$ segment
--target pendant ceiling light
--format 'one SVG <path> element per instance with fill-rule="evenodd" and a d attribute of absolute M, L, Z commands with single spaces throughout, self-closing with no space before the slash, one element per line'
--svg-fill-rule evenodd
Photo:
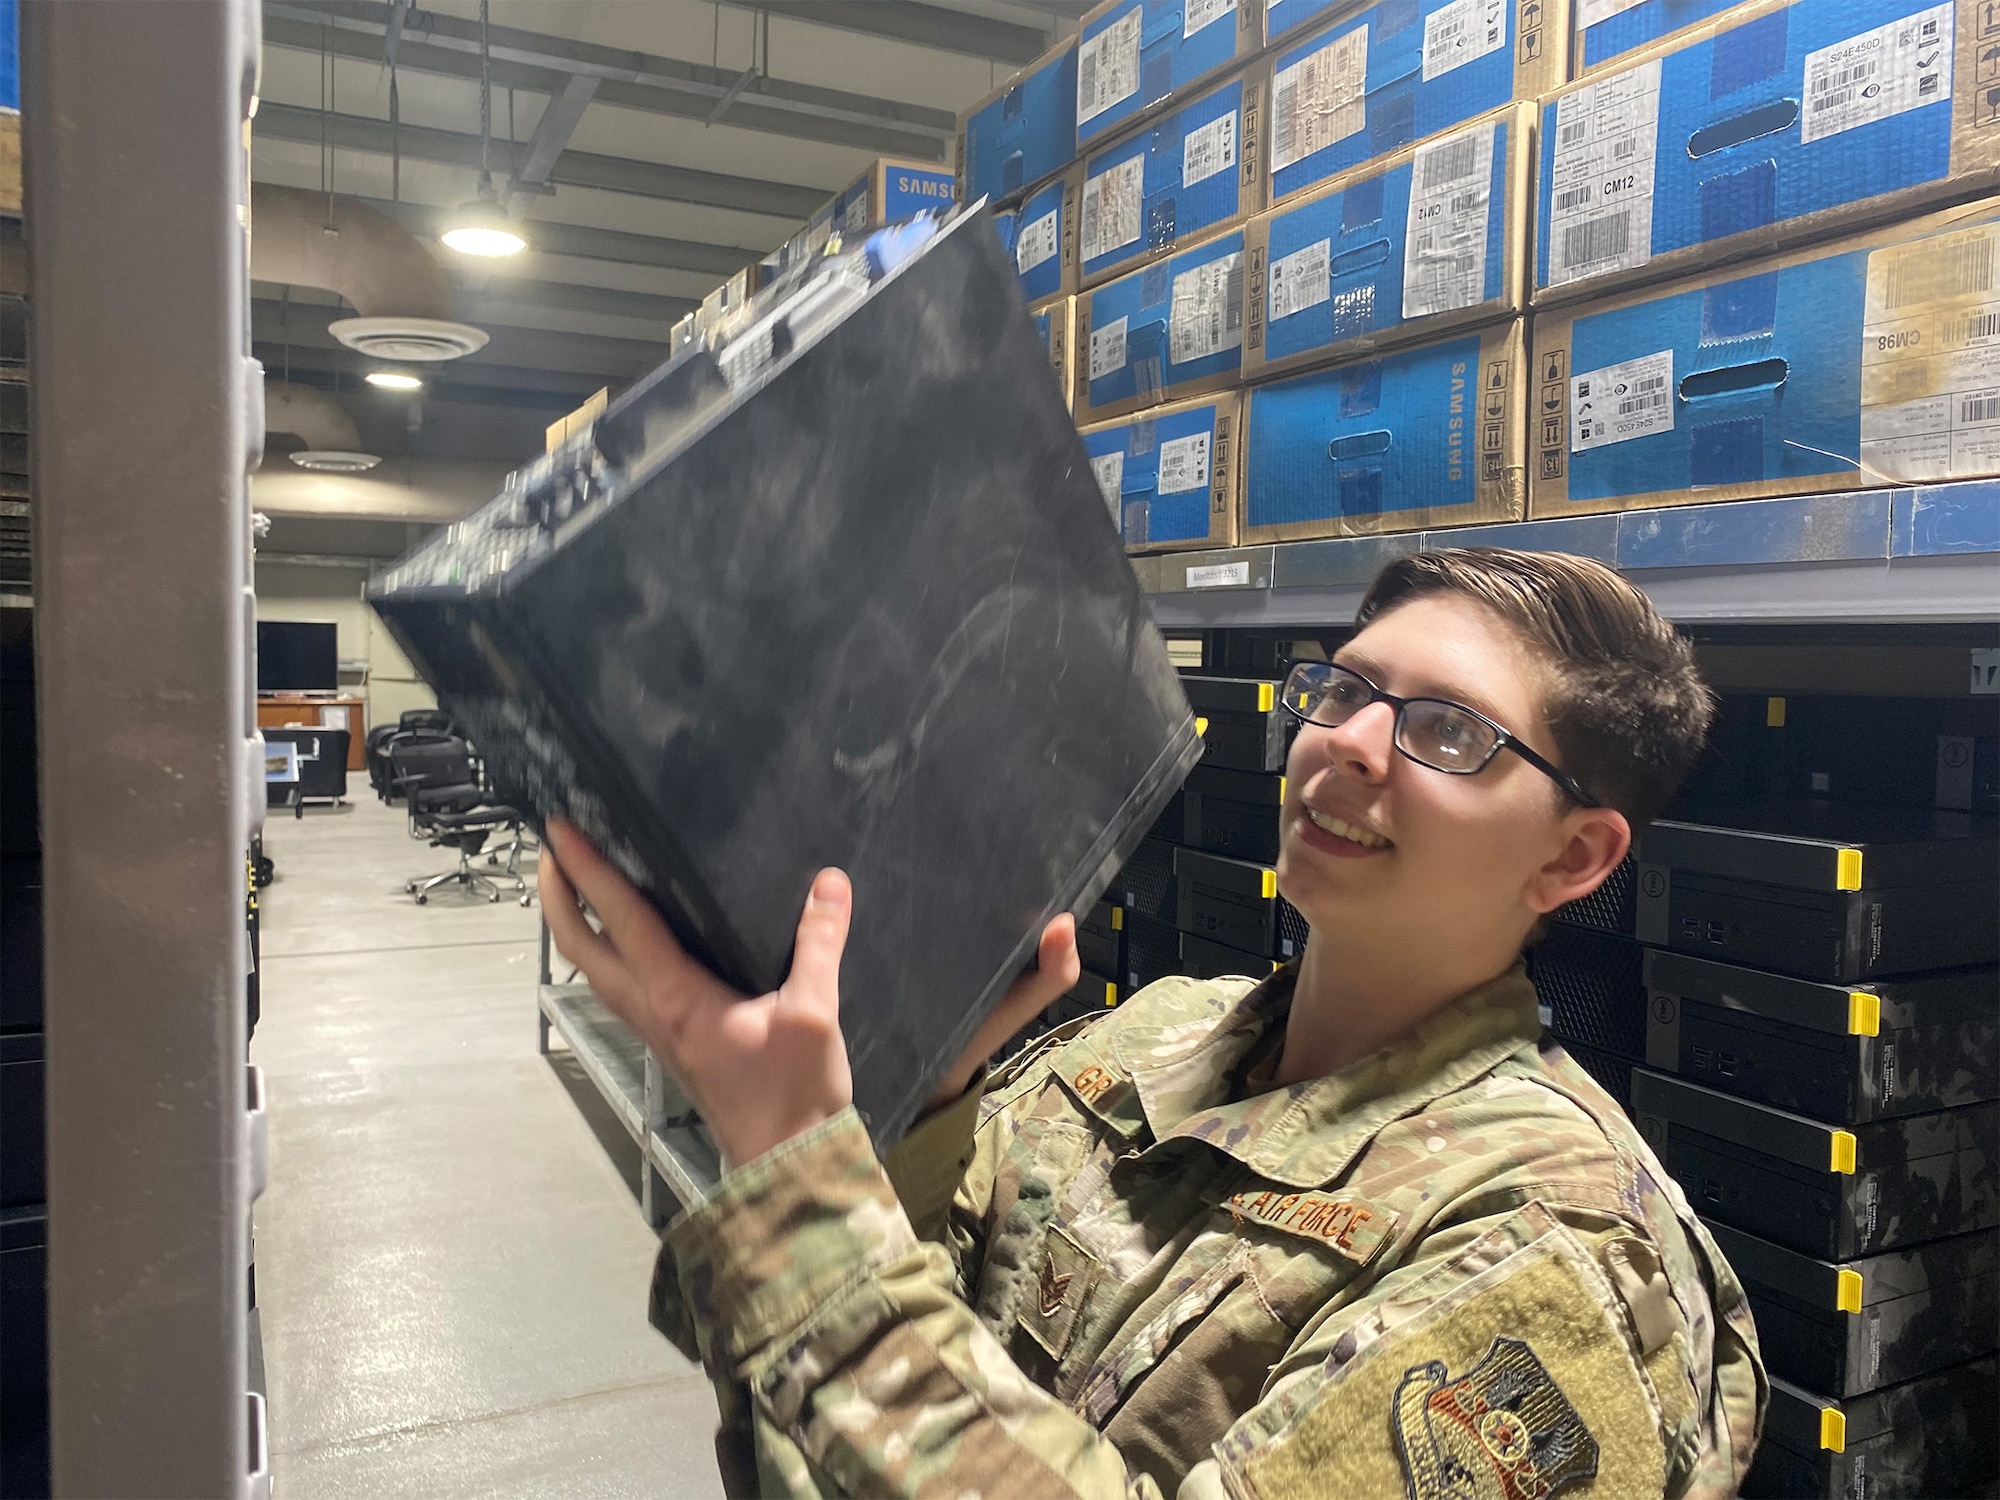
<path fill-rule="evenodd" d="M 490 58 L 488 41 L 489 0 L 480 0 L 480 63 L 481 157 L 478 196 L 462 205 L 440 237 L 447 247 L 464 254 L 486 257 L 498 257 L 516 254 L 526 248 L 526 240 L 497 199 L 490 171 L 491 105 Z"/>

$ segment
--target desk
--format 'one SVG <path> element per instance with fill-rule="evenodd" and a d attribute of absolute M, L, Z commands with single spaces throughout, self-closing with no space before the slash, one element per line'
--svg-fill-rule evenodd
<path fill-rule="evenodd" d="M 259 694 L 257 701 L 257 723 L 260 728 L 299 725 L 310 727 L 341 727 L 337 716 L 331 724 L 322 721 L 321 710 L 338 709 L 345 711 L 345 726 L 349 732 L 348 771 L 365 770 L 366 700 L 360 697 L 335 696 L 317 697 Z"/>

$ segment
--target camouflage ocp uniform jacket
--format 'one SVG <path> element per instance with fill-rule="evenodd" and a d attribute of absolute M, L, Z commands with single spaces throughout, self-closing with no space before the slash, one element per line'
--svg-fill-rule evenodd
<path fill-rule="evenodd" d="M 1729 1496 L 1749 1465 L 1768 1391 L 1740 1284 L 1618 1106 L 1539 1031 L 1533 990 L 1519 968 L 1466 995 L 1397 1043 L 1327 1078 L 1279 1088 L 1256 1081 L 1280 1046 L 1294 979 L 1159 982 L 1095 1022 L 1062 1030 L 912 1133 L 887 1174 L 851 1111 L 732 1173 L 666 1236 L 653 1285 L 653 1321 L 715 1378 L 724 1414 L 717 1449 L 729 1491 L 740 1495 L 1131 1496 L 1245 1500 L 1687 1495 Z"/>

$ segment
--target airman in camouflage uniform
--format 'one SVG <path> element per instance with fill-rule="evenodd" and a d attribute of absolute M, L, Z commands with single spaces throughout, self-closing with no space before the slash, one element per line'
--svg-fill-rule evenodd
<path fill-rule="evenodd" d="M 1326 1079 L 1275 1089 L 1260 1080 L 1282 1032 L 1293 980 L 1162 980 L 1099 1020 L 1066 1026 L 906 1139 L 884 1173 L 851 1111 L 727 1178 L 714 1198 L 668 1231 L 653 1287 L 654 1322 L 716 1376 L 726 1415 L 718 1446 L 733 1495 L 846 1493 L 1229 1497 L 1529 1497 L 1588 1481 L 1587 1494 L 1731 1495 L 1749 1463 L 1765 1392 L 1742 1289 L 1617 1104 L 1540 1032 L 1533 989 L 1519 969 L 1474 991 L 1394 1045 Z"/>
<path fill-rule="evenodd" d="M 688 1086 L 732 1165 L 714 1193 L 666 1234 L 653 1284 L 653 1320 L 715 1378 L 724 1419 L 717 1452 L 734 1495 L 1137 1496 L 1201 1500 L 1536 1500 L 1548 1496 L 1729 1496 L 1749 1468 L 1769 1394 L 1741 1286 L 1671 1180 L 1615 1103 L 1543 1034 L 1518 954 L 1540 917 L 1596 889 L 1692 764 L 1712 707 L 1685 643 L 1611 571 L 1580 559 L 1476 550 L 1399 559 L 1375 582 L 1337 659 L 1295 666 L 1283 701 L 1301 720 L 1282 801 L 1277 884 L 1312 925 L 1303 959 L 1266 981 L 1163 979 L 1106 1016 L 1061 1028 L 975 1086 L 996 1041 L 1077 979 L 1073 929 L 1061 917 L 1045 931 L 1035 973 L 1015 984 L 885 1166 L 855 1112 L 838 1023 L 838 966 L 852 895 L 837 871 L 816 878 L 785 985 L 757 1000 L 734 995 L 685 955 L 641 897 L 569 830 L 553 825 L 543 895 L 555 938 Z M 579 891 L 604 920 L 599 934 L 579 916 Z"/>

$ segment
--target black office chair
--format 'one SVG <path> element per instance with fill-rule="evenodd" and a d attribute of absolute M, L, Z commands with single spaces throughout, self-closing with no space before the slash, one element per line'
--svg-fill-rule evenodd
<path fill-rule="evenodd" d="M 398 727 L 405 731 L 423 731 L 441 734 L 456 734 L 456 726 L 450 714 L 443 710 L 434 708 L 406 710 L 399 717 Z"/>
<path fill-rule="evenodd" d="M 406 798 L 411 836 L 435 847 L 454 848 L 459 855 L 457 866 L 443 873 L 409 880 L 405 887 L 419 905 L 427 903 L 430 890 L 452 882 L 497 904 L 502 891 L 494 879 L 473 867 L 472 860 L 496 833 L 518 833 L 523 819 L 514 808 L 488 802 L 476 775 L 469 745 L 460 738 L 433 739 L 404 736 L 390 742 L 391 786 Z M 533 892 L 511 863 L 503 878 L 510 878 L 524 907 L 532 904 Z"/>

